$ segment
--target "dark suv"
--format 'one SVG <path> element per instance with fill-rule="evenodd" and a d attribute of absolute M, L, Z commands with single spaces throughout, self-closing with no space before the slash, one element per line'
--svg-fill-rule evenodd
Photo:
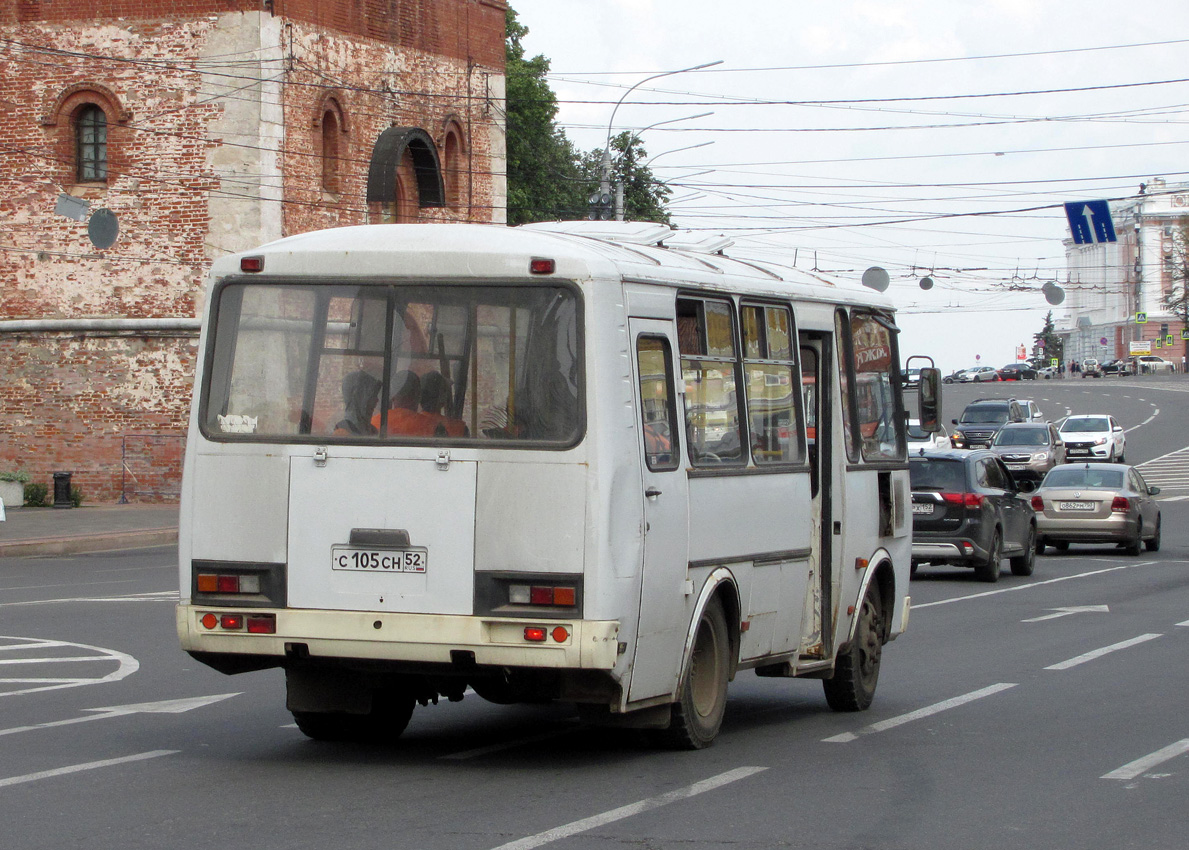
<path fill-rule="evenodd" d="M 985 398 L 973 402 L 967 405 L 959 419 L 951 420 L 955 427 L 951 434 L 951 443 L 954 448 L 977 448 L 989 446 L 1001 426 L 1009 422 L 1019 422 L 1028 421 L 1028 414 L 1015 398 Z"/>
<path fill-rule="evenodd" d="M 1012 574 L 1022 576 L 1032 575 L 1036 551 L 1036 521 L 1029 494 L 1035 489 L 1031 482 L 1016 484 L 1000 458 L 989 450 L 923 452 L 909 457 L 913 520 L 912 571 L 921 563 L 944 564 L 973 567 L 977 578 L 989 582 L 998 581 L 1001 558 L 1009 556 Z"/>

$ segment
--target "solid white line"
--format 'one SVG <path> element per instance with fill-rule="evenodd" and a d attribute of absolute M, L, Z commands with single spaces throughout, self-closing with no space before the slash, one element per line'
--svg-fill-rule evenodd
<path fill-rule="evenodd" d="M 1065 670 L 1098 658 L 1110 653 L 1127 648 L 1161 637 L 1161 634 L 1145 634 L 1135 638 L 1095 650 L 1062 662 L 1043 668 L 1047 670 Z"/>
<path fill-rule="evenodd" d="M 1016 686 L 1016 683 L 999 683 L 976 691 L 947 700 L 886 720 L 865 727 L 857 732 L 840 734 L 822 740 L 823 742 L 844 743 L 856 740 L 859 736 L 884 731 L 906 723 L 927 717 L 1006 690 Z"/>
<path fill-rule="evenodd" d="M 1170 745 L 1121 767 L 1102 776 L 1102 779 L 1132 780 L 1155 766 L 1189 751 L 1189 737 Z"/>
<path fill-rule="evenodd" d="M 912 605 L 912 611 L 930 607 L 975 599 L 1036 588 L 1049 584 L 1073 580 L 1123 570 L 1171 562 L 1147 561 L 1127 564 L 1084 573 L 1060 577 L 1043 581 L 1032 582 L 992 591 L 988 591 L 926 603 Z"/>
<path fill-rule="evenodd" d="M 1175 624 L 1177 626 L 1181 626 L 1185 627 L 1189 626 L 1189 620 L 1188 620 Z"/>
<path fill-rule="evenodd" d="M 501 845 L 493 850 L 528 850 L 617 821 L 707 792 L 763 771 L 768 768 L 752 766 L 735 769 L 685 787 L 561 826 L 551 830 Z"/>
<path fill-rule="evenodd" d="M 157 750 L 123 757 L 86 763 L 4 779 L 0 779 L 0 787 L 6 787 L 34 781 L 127 763 L 145 760 L 167 755 L 176 754 L 178 750 Z"/>

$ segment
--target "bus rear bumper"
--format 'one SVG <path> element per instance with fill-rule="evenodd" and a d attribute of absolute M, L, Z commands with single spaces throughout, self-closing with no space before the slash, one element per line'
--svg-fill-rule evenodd
<path fill-rule="evenodd" d="M 456 663 L 458 651 L 473 653 L 476 665 L 528 668 L 612 670 L 618 658 L 618 621 L 566 621 L 448 615 L 329 611 L 294 609 L 225 609 L 181 603 L 176 610 L 177 628 L 182 650 L 193 653 L 252 656 L 262 661 L 274 657 L 279 665 L 288 657 L 368 660 L 444 664 Z M 272 634 L 249 633 L 233 619 L 261 615 L 275 615 L 276 629 Z M 224 615 L 229 615 L 232 628 L 224 628 Z"/>

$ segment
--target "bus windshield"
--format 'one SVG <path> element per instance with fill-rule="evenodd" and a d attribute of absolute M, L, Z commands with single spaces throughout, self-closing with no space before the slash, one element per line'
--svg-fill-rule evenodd
<path fill-rule="evenodd" d="M 214 439 L 436 442 L 507 441 L 570 445 L 581 437 L 581 364 L 577 296 L 572 289 L 555 285 L 528 286 L 338 285 L 232 281 L 217 290 L 210 361 L 205 374 L 201 412 L 202 431 Z"/>

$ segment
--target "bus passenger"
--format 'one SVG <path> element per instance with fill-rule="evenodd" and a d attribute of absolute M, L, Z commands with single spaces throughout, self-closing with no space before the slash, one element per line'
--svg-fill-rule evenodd
<path fill-rule="evenodd" d="M 379 429 L 370 422 L 379 399 L 382 382 L 363 369 L 346 374 L 342 381 L 342 392 L 344 404 L 345 417 L 335 425 L 334 436 L 364 436 L 377 434 Z"/>
<path fill-rule="evenodd" d="M 391 435 L 422 436 L 432 436 L 433 426 L 418 410 L 421 393 L 421 381 L 415 372 L 405 370 L 397 373 L 393 378 L 392 386 L 396 388 L 391 397 L 387 417 L 387 433 Z M 378 430 L 380 422 L 380 414 L 376 414 L 372 419 L 372 423 Z"/>
<path fill-rule="evenodd" d="M 431 435 L 460 437 L 469 435 L 465 424 L 462 420 L 445 416 L 445 412 L 450 400 L 449 382 L 440 372 L 431 371 L 422 376 L 420 402 L 422 414 L 434 426 Z"/>

